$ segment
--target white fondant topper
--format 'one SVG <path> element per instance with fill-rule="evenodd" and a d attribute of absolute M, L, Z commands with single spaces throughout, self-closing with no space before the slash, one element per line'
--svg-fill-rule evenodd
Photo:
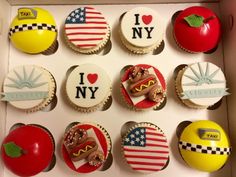
<path fill-rule="evenodd" d="M 181 99 L 187 99 L 194 103 L 195 104 L 201 106 L 205 106 L 207 107 L 212 105 L 218 102 L 223 96 L 228 94 L 227 92 L 225 76 L 219 67 L 211 63 L 207 62 L 200 62 L 202 63 L 198 63 L 190 65 L 184 72 L 182 78 L 181 86 L 183 91 Z"/>
<path fill-rule="evenodd" d="M 4 82 L 3 90 L 4 90 L 3 96 L 2 99 L 3 101 L 7 101 L 12 105 L 15 107 L 22 109 L 28 109 L 33 108 L 41 104 L 45 101 L 46 98 L 50 97 L 50 94 L 55 87 L 49 84 L 53 84 L 55 82 L 51 82 L 52 77 L 50 73 L 43 69 L 43 68 L 31 65 L 26 65 L 24 66 L 20 66 L 15 68 L 11 71 L 8 74 Z"/>
<path fill-rule="evenodd" d="M 111 81 L 107 74 L 104 70 L 97 66 L 93 64 L 84 64 L 75 68 L 70 74 L 67 79 L 66 86 L 66 91 L 67 95 L 72 103 L 78 106 L 78 107 L 87 108 L 95 106 L 103 102 L 107 97 L 110 93 L 111 87 Z"/>
<path fill-rule="evenodd" d="M 149 47 L 156 44 L 157 43 L 159 43 L 162 38 L 164 31 L 163 25 L 158 14 L 153 10 L 149 8 L 143 7 L 139 7 L 126 12 L 121 21 L 121 32 L 126 40 L 132 45 L 136 46 L 137 47 Z"/>

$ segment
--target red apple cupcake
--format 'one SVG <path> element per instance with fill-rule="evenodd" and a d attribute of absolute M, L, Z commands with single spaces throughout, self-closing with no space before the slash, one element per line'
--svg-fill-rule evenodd
<path fill-rule="evenodd" d="M 51 134 L 46 129 L 41 126 L 35 125 L 23 125 L 17 128 L 16 128 L 9 133 L 3 141 L 1 148 L 1 156 L 3 161 L 5 165 L 10 171 L 19 176 L 33 176 L 43 171 L 48 167 L 49 167 L 52 161 L 54 156 L 55 146 L 54 140 Z"/>
<path fill-rule="evenodd" d="M 79 123 L 67 129 L 67 130 L 63 139 L 62 152 L 64 160 L 68 167 L 75 171 L 79 173 L 89 173 L 102 168 L 107 161 L 108 157 L 111 153 L 111 140 L 109 135 L 105 129 L 101 126 L 97 124 L 85 123 Z"/>
<path fill-rule="evenodd" d="M 180 12 L 176 18 L 174 22 L 174 30 L 173 28 L 174 37 L 178 45 L 183 49 L 188 52 L 193 53 L 207 52 L 212 50 L 217 47 L 218 44 L 220 40 L 221 34 L 221 24 L 219 19 L 215 13 L 211 10 L 205 7 L 198 6 L 194 6 L 186 9 Z"/>
<path fill-rule="evenodd" d="M 156 108 L 161 107 L 165 100 L 166 96 L 166 83 L 164 78 L 160 71 L 156 68 L 150 65 L 144 64 L 139 64 L 134 66 L 130 66 L 127 70 L 125 66 L 124 71 L 122 75 L 121 73 L 121 92 L 123 97 L 129 108 L 136 110 L 144 110 L 150 108 Z"/>

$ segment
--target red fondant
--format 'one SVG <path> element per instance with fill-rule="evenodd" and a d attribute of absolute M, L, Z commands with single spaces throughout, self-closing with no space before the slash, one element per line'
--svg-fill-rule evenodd
<path fill-rule="evenodd" d="M 92 84 L 96 82 L 98 78 L 98 75 L 96 74 L 88 74 L 87 77 L 88 81 Z"/>
<path fill-rule="evenodd" d="M 204 7 L 197 6 L 193 6 L 184 10 L 179 14 L 175 20 L 174 25 L 174 36 L 177 42 L 182 47 L 188 51 L 197 53 L 198 52 L 205 52 L 210 50 L 214 48 L 218 45 L 221 35 L 221 26 L 220 21 L 216 14 L 209 9 Z M 193 14 L 204 17 L 206 19 L 207 19 L 201 27 L 192 27 L 183 19 L 186 17 Z M 215 18 L 209 18 L 213 16 Z"/>
<path fill-rule="evenodd" d="M 53 157 L 54 151 L 54 144 L 52 138 L 47 131 L 40 127 L 29 125 L 25 125 L 14 130 L 10 132 L 4 140 L 3 143 L 4 144 L 11 142 L 14 142 L 18 146 L 23 149 L 23 154 L 19 157 L 14 158 L 8 156 L 5 152 L 4 146 L 2 144 L 1 150 L 1 154 L 3 161 L 7 168 L 17 175 L 20 176 L 32 176 L 37 174 L 44 170 L 50 163 Z"/>
<path fill-rule="evenodd" d="M 143 15 L 142 18 L 143 23 L 147 25 L 151 23 L 152 19 L 152 15 Z"/>
<path fill-rule="evenodd" d="M 122 89 L 121 91 L 127 103 L 132 106 L 138 109 L 145 109 L 150 108 L 156 105 L 157 103 L 148 99 L 147 98 L 142 101 L 141 101 L 135 105 L 133 104 L 132 100 L 131 100 L 129 95 L 125 88 L 122 85 Z M 166 91 L 166 85 L 165 80 L 163 76 L 160 71 L 156 68 L 150 65 L 144 64 L 138 64 L 140 65 L 135 65 L 146 69 L 153 68 L 154 70 L 156 75 L 160 82 L 159 84 L 161 85 L 164 91 Z M 129 79 L 129 77 L 131 70 L 134 67 L 130 67 L 130 68 L 126 70 L 123 76 L 121 76 L 121 82 L 123 82 Z"/>
<path fill-rule="evenodd" d="M 107 158 L 108 154 L 108 140 L 106 136 L 103 131 L 99 128 L 90 124 L 78 124 L 77 126 L 82 129 L 87 130 L 91 129 L 92 128 L 96 135 L 99 142 L 97 142 L 97 144 L 100 143 L 102 150 L 104 154 L 105 158 Z M 62 148 L 62 152 L 64 160 L 69 167 L 73 170 L 79 173 L 89 173 L 94 171 L 101 167 L 101 165 L 99 166 L 90 166 L 88 162 L 82 165 L 78 168 L 76 169 L 63 143 Z"/>

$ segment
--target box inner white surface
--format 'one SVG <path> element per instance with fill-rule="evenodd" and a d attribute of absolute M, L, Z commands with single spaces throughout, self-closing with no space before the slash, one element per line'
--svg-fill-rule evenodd
<path fill-rule="evenodd" d="M 177 126 L 181 121 L 188 120 L 193 121 L 203 119 L 207 119 L 212 120 L 218 123 L 228 132 L 227 108 L 225 97 L 221 106 L 215 110 L 200 110 L 190 109 L 184 106 L 178 99 L 175 93 L 173 73 L 175 67 L 181 64 L 188 64 L 201 61 L 209 61 L 219 66 L 224 70 L 223 53 L 222 44 L 219 44 L 217 51 L 211 54 L 190 54 L 185 52 L 178 48 L 172 36 L 171 16 L 177 11 L 193 5 L 202 5 L 210 8 L 219 14 L 219 3 L 204 4 L 196 3 L 187 4 L 126 5 L 94 5 L 94 7 L 101 11 L 106 18 L 112 29 L 111 42 L 112 40 L 112 50 L 105 56 L 77 54 L 66 46 L 63 39 L 62 30 L 65 19 L 70 12 L 80 6 L 76 5 L 39 6 L 48 10 L 53 14 L 59 29 L 59 50 L 54 54 L 49 56 L 39 55 L 29 55 L 20 52 L 10 45 L 8 60 L 8 69 L 24 64 L 34 64 L 42 66 L 49 70 L 55 78 L 57 83 L 57 96 L 58 100 L 56 108 L 49 112 L 38 112 L 30 114 L 24 113 L 8 105 L 6 117 L 6 134 L 12 125 L 19 122 L 27 124 L 32 123 L 43 125 L 51 131 L 55 139 L 57 147 L 56 149 L 57 163 L 52 171 L 45 173 L 41 173 L 37 176 L 74 176 L 78 174 L 68 168 L 61 157 L 61 141 L 66 126 L 72 122 L 93 122 L 101 124 L 109 133 L 112 139 L 114 160 L 111 168 L 106 171 L 102 172 L 97 171 L 86 176 L 110 176 L 114 175 L 121 176 L 143 176 L 145 175 L 132 172 L 121 156 L 120 147 L 120 142 L 121 138 L 120 133 L 121 126 L 128 121 L 134 121 L 141 122 L 146 121 L 154 123 L 162 129 L 166 134 L 170 147 L 170 162 L 167 168 L 163 171 L 147 175 L 153 177 L 157 175 L 161 177 L 179 176 L 184 177 L 227 177 L 231 176 L 230 160 L 224 168 L 217 172 L 211 174 L 197 171 L 188 167 L 184 162 L 178 152 L 177 139 L 175 132 Z M 111 107 L 106 111 L 99 111 L 87 114 L 79 113 L 69 106 L 65 99 L 65 96 L 62 88 L 67 69 L 74 65 L 84 64 L 82 63 L 94 63 L 101 67 L 108 72 L 113 83 L 112 88 L 113 102 Z M 142 64 L 150 64 L 156 67 L 161 71 L 165 78 L 167 83 L 167 104 L 161 111 L 155 111 L 135 112 L 127 109 L 120 99 L 120 92 L 119 71 L 126 65 Z M 130 54 L 122 45 L 118 33 L 118 23 L 120 15 L 130 9 L 137 6 L 144 6 L 149 7 L 157 11 L 162 17 L 166 27 L 164 39 L 165 43 L 165 49 L 160 55 L 152 55 L 151 54 L 139 56 Z M 16 15 L 17 9 L 22 6 L 11 6 L 11 19 Z M 10 177 L 15 176 L 5 168 L 2 177 Z"/>

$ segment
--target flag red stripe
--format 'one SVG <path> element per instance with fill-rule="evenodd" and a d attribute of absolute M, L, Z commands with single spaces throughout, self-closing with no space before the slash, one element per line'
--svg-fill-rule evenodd
<path fill-rule="evenodd" d="M 101 40 L 104 38 L 79 38 L 75 39 L 71 39 L 68 41 L 90 41 Z"/>
<path fill-rule="evenodd" d="M 107 27 L 99 27 L 95 26 L 93 27 L 65 27 L 66 30 L 75 29 L 107 29 Z"/>
<path fill-rule="evenodd" d="M 74 33 L 67 33 L 68 37 L 70 35 L 104 35 L 107 33 L 101 33 L 95 32 L 97 33 L 93 32 L 78 32 Z"/>
<path fill-rule="evenodd" d="M 142 171 L 140 170 L 145 171 L 159 171 L 159 169 L 145 168 L 132 168 L 133 170 Z"/>
<path fill-rule="evenodd" d="M 168 142 L 166 140 L 155 138 L 146 138 L 146 140 L 156 141 L 161 142 Z"/>
<path fill-rule="evenodd" d="M 104 17 L 91 17 L 87 16 L 86 19 L 104 19 Z"/>
<path fill-rule="evenodd" d="M 130 149 L 124 148 L 124 151 L 131 152 L 145 152 L 156 153 L 160 153 L 167 154 L 170 152 L 166 151 L 162 151 L 148 150 L 140 150 L 136 149 L 138 150 L 134 149 Z"/>
<path fill-rule="evenodd" d="M 144 162 L 131 161 L 127 161 L 128 164 L 132 164 L 145 165 L 152 165 L 159 166 L 163 166 L 166 164 L 164 163 L 158 163 Z"/>
<path fill-rule="evenodd" d="M 157 129 L 156 128 L 146 127 L 144 127 L 148 130 L 152 130 L 157 131 Z"/>
<path fill-rule="evenodd" d="M 153 156 L 149 156 L 135 155 L 125 155 L 126 158 L 138 158 L 151 159 L 165 160 L 169 159 L 166 157 Z"/>
<path fill-rule="evenodd" d="M 76 46 L 80 47 L 93 47 L 98 45 L 95 44 L 83 44 L 79 45 Z"/>
<path fill-rule="evenodd" d="M 99 12 L 87 11 L 86 10 L 86 14 L 97 14 L 101 15 L 101 13 Z"/>
<path fill-rule="evenodd" d="M 88 21 L 90 22 L 86 22 L 86 24 L 108 24 L 105 22 L 93 21 Z"/>
<path fill-rule="evenodd" d="M 146 135 L 155 135 L 164 137 L 164 135 L 159 133 L 147 132 L 146 131 Z"/>
<path fill-rule="evenodd" d="M 146 142 L 146 146 L 150 146 L 161 147 L 168 148 L 168 146 L 164 145 L 157 144 L 147 143 Z"/>
<path fill-rule="evenodd" d="M 93 9 L 95 8 L 89 7 L 85 7 L 85 9 Z"/>

